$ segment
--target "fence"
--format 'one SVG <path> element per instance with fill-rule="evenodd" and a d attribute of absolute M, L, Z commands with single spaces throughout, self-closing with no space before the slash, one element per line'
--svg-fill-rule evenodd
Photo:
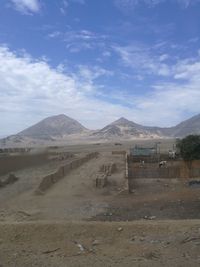
<path fill-rule="evenodd" d="M 168 163 L 169 165 L 165 167 L 159 168 L 157 164 L 153 163 L 147 163 L 146 162 L 144 166 L 141 165 L 141 166 L 137 163 L 128 161 L 128 179 L 129 191 L 133 190 L 134 184 L 134 180 L 137 179 L 195 179 L 199 178 L 200 180 L 200 160 L 198 160 L 191 162 L 185 162 L 180 160 L 178 161 L 172 161 Z"/>

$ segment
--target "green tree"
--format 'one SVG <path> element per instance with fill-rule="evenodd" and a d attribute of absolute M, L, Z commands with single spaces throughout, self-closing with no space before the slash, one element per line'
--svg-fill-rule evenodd
<path fill-rule="evenodd" d="M 180 140 L 178 140 L 177 143 L 177 148 L 179 149 L 181 157 L 186 161 L 190 161 L 200 159 L 200 135 L 190 135 Z"/>

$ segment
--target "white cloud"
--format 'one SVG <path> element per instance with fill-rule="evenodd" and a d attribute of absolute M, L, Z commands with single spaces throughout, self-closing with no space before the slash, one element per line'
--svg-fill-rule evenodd
<path fill-rule="evenodd" d="M 70 52 L 75 53 L 79 52 L 83 50 L 88 50 L 95 49 L 99 47 L 104 49 L 105 43 L 106 38 L 107 40 L 107 36 L 103 34 L 95 33 L 95 32 L 84 29 L 75 31 L 75 30 L 70 29 L 64 32 L 56 31 L 55 31 L 48 34 L 49 39 L 50 38 L 59 38 L 61 41 L 66 43 L 66 47 Z"/>
<path fill-rule="evenodd" d="M 85 4 L 85 0 L 70 0 L 73 2 L 81 4 Z"/>
<path fill-rule="evenodd" d="M 69 6 L 71 3 L 75 3 L 83 5 L 85 4 L 85 0 L 62 0 L 61 7 L 60 6 L 60 11 L 62 15 L 66 15 L 67 14 L 67 10 Z"/>
<path fill-rule="evenodd" d="M 28 14 L 37 13 L 40 11 L 40 4 L 38 0 L 10 0 L 13 4 L 15 8 L 19 11 L 24 14 Z"/>
<path fill-rule="evenodd" d="M 82 65 L 80 65 L 79 68 L 79 72 L 80 76 L 84 78 L 84 80 L 91 81 L 92 81 L 102 76 L 112 76 L 113 74 L 113 72 L 109 70 L 107 70 L 103 68 L 97 67 L 99 66 L 94 66 L 92 69 L 89 67 Z"/>
<path fill-rule="evenodd" d="M 162 2 L 166 1 L 164 0 L 115 0 L 115 3 L 117 7 L 122 8 L 135 8 L 136 6 L 141 4 L 142 3 L 147 4 L 149 6 L 153 6 L 161 3 Z"/>
<path fill-rule="evenodd" d="M 176 65 L 174 68 L 174 78 L 177 79 L 183 79 L 189 81 L 193 83 L 199 83 L 200 81 L 200 59 L 198 58 L 194 59 L 192 59 L 180 60 Z"/>
<path fill-rule="evenodd" d="M 82 66 L 79 67 L 77 73 L 63 73 L 63 66 L 59 65 L 57 69 L 52 69 L 44 60 L 33 60 L 30 56 L 26 55 L 22 57 L 11 51 L 6 47 L 0 46 L 0 81 L 0 100 L 1 104 L 0 109 L 0 114 L 1 130 L 0 135 L 9 134 L 19 131 L 45 117 L 56 114 L 64 113 L 74 118 L 79 120 L 87 126 L 97 128 L 101 127 L 108 122 L 121 115 L 126 115 L 131 111 L 119 105 L 115 105 L 95 98 L 95 91 L 98 90 L 98 84 L 94 83 L 95 79 L 105 75 L 112 75 L 109 71 L 96 67 L 91 68 Z"/>
<path fill-rule="evenodd" d="M 96 66 L 91 67 L 87 66 L 78 66 L 76 72 L 64 72 L 64 66 L 60 65 L 56 68 L 51 68 L 47 61 L 42 60 L 35 60 L 26 54 L 20 57 L 17 53 L 11 51 L 6 47 L 0 46 L 0 103 L 0 120 L 1 128 L 0 135 L 12 134 L 19 131 L 48 116 L 63 113 L 78 120 L 88 127 L 93 128 L 100 128 L 114 120 L 122 116 L 142 124 L 169 126 L 177 123 L 184 119 L 186 112 L 193 114 L 200 112 L 199 102 L 200 96 L 199 83 L 200 85 L 200 60 L 194 59 L 179 61 L 172 69 L 171 77 L 176 78 L 175 82 L 167 82 L 157 83 L 152 86 L 151 92 L 138 96 L 131 92 L 125 93 L 126 90 L 113 90 L 111 95 L 108 89 L 104 96 L 101 90 L 102 84 L 98 81 L 103 76 L 115 77 L 113 72 Z"/>
<path fill-rule="evenodd" d="M 62 7 L 61 5 L 60 10 L 61 14 L 66 15 L 69 4 L 67 0 L 63 0 L 62 3 Z"/>
<path fill-rule="evenodd" d="M 49 39 L 50 38 L 56 38 L 62 35 L 63 34 L 59 31 L 54 31 L 48 34 Z"/>
<path fill-rule="evenodd" d="M 168 59 L 169 57 L 170 56 L 166 54 L 162 54 L 159 58 L 160 61 L 162 62 Z"/>
<path fill-rule="evenodd" d="M 129 10 L 134 8 L 141 4 L 145 4 L 149 7 L 153 7 L 157 5 L 165 2 L 169 2 L 170 0 L 114 0 L 115 5 L 120 9 L 123 10 Z M 190 7 L 188 6 L 196 4 L 200 2 L 200 0 L 171 0 L 171 2 L 174 3 L 176 2 L 177 3 L 181 6 L 185 8 Z"/>
<path fill-rule="evenodd" d="M 140 74 L 153 74 L 163 76 L 169 76 L 170 74 L 170 69 L 168 65 L 163 62 L 163 61 L 167 59 L 167 55 L 155 55 L 151 49 L 151 48 L 140 45 L 118 46 L 114 45 L 113 48 L 118 54 L 120 57 L 122 61 L 122 63 L 129 67 L 130 67 L 136 72 Z"/>
<path fill-rule="evenodd" d="M 179 4 L 186 8 L 191 5 L 193 5 L 199 2 L 200 2 L 200 0 L 177 0 Z"/>

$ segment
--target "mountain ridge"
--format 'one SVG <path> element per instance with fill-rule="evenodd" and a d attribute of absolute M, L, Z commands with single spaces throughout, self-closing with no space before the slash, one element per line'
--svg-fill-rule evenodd
<path fill-rule="evenodd" d="M 89 141 L 102 140 L 100 139 L 107 140 L 123 139 L 125 140 L 137 138 L 168 138 L 183 137 L 190 134 L 200 134 L 200 113 L 188 119 L 181 122 L 175 126 L 169 127 L 145 126 L 141 125 L 122 117 L 112 122 L 99 130 L 90 130 L 85 127 L 77 121 L 69 117 L 64 114 L 60 114 L 54 116 L 48 117 L 29 127 L 15 135 L 9 136 L 0 140 L 0 144 L 5 145 L 15 143 L 19 144 L 20 143 L 31 140 L 32 143 L 36 143 L 40 140 L 49 141 L 63 140 L 64 141 L 68 140 L 74 136 L 76 137 L 76 140 L 91 140 Z M 84 139 L 80 138 L 84 137 Z"/>
<path fill-rule="evenodd" d="M 84 126 L 77 121 L 69 117 L 64 114 L 61 114 L 49 117 L 48 117 L 18 133 L 17 135 L 20 136 L 43 139 L 57 137 L 62 137 L 62 136 L 71 134 L 80 133 L 87 130 Z"/>
<path fill-rule="evenodd" d="M 148 138 L 170 137 L 180 137 L 180 138 L 190 134 L 200 134 L 200 114 L 198 114 L 188 119 L 181 122 L 175 126 L 169 127 L 147 126 L 145 126 L 138 124 L 123 117 L 105 126 L 105 127 L 98 131 L 94 133 L 96 135 L 103 138 L 121 137 L 125 135 L 127 137 L 133 135 L 136 137 L 141 138 L 145 138 L 150 137 Z"/>

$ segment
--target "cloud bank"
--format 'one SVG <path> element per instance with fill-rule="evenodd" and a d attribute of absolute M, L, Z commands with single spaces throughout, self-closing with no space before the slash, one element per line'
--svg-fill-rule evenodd
<path fill-rule="evenodd" d="M 0 108 L 1 124 L 2 134 L 10 134 L 15 133 L 48 116 L 63 113 L 78 120 L 87 127 L 92 128 L 100 128 L 120 117 L 123 116 L 142 124 L 168 126 L 176 123 L 185 118 L 185 114 L 193 114 L 199 112 L 200 86 L 200 58 L 182 60 L 170 67 L 170 75 L 173 79 L 173 82 L 164 81 L 153 84 L 150 93 L 138 96 L 134 95 L 134 89 L 132 94 L 126 95 L 124 90 L 115 91 L 115 94 L 106 94 L 102 97 L 101 87 L 107 84 L 102 84 L 97 80 L 103 77 L 108 76 L 114 78 L 115 73 L 113 71 L 104 69 L 97 66 L 90 67 L 82 65 L 77 67 L 76 71 L 72 72 L 65 72 L 61 65 L 54 69 L 44 60 L 36 60 L 27 55 L 20 56 L 5 46 L 0 46 L 0 98 L 1 104 Z M 167 58 L 163 56 L 162 60 Z"/>

